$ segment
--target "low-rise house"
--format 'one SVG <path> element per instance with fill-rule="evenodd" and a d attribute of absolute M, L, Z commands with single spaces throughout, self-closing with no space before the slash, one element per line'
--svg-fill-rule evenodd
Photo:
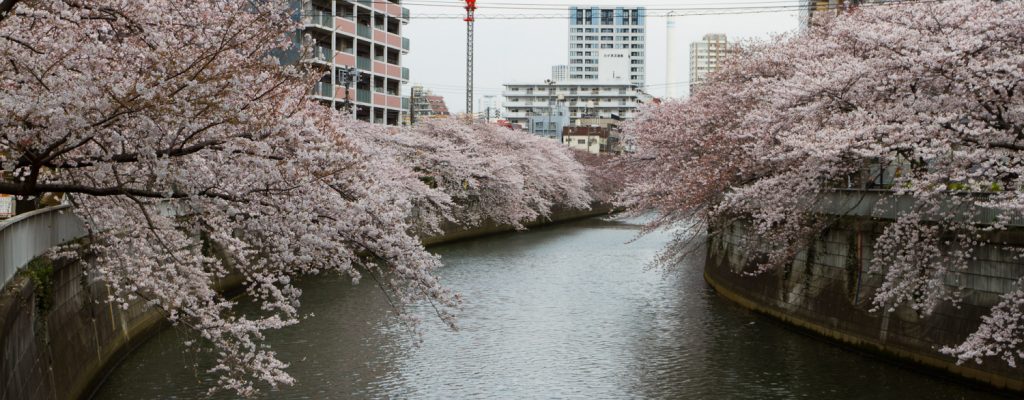
<path fill-rule="evenodd" d="M 581 126 L 564 127 L 562 143 L 573 149 L 584 151 L 595 154 L 618 151 L 618 145 L 620 141 L 620 136 L 609 127 Z"/>

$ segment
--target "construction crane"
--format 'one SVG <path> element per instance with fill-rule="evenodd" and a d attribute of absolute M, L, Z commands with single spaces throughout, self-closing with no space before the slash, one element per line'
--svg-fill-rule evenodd
<path fill-rule="evenodd" d="M 474 28 L 476 4 L 476 0 L 465 0 L 466 4 L 466 17 L 464 20 L 467 24 L 467 50 L 466 73 L 466 111 L 468 118 L 473 119 L 473 97 L 474 75 Z"/>

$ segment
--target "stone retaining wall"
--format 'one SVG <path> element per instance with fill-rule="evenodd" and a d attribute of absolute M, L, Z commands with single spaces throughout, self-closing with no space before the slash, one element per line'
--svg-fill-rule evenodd
<path fill-rule="evenodd" d="M 956 364 L 954 359 L 939 353 L 939 348 L 960 343 L 979 326 L 981 319 L 1006 291 L 1010 290 L 1016 278 L 1024 274 L 1024 265 L 998 249 L 992 248 L 982 250 L 967 272 L 947 277 L 947 284 L 966 286 L 964 302 L 958 308 L 946 303 L 929 316 L 922 317 L 908 307 L 902 307 L 891 313 L 871 312 L 873 295 L 883 278 L 868 271 L 875 239 L 881 233 L 882 223 L 868 218 L 844 218 L 783 268 L 757 276 L 740 275 L 754 270 L 754 263 L 740 244 L 745 240 L 757 240 L 739 223 L 729 227 L 724 234 L 709 240 L 705 278 L 721 295 L 745 307 L 852 346 L 1002 389 L 1019 392 L 1024 391 L 1024 369 L 1012 369 L 1000 360 L 991 359 L 980 365 L 974 363 Z M 1024 230 L 1003 233 L 1001 240 L 1016 242 L 1024 240 Z"/>
<path fill-rule="evenodd" d="M 100 282 L 88 280 L 81 264 L 52 265 L 52 279 L 31 279 L 28 274 L 21 274 L 0 291 L 0 400 L 61 399 L 88 398 L 127 353 L 167 325 L 160 313 L 140 304 L 123 310 L 104 302 L 108 296 L 107 287 Z M 431 245 L 510 231 L 508 226 L 487 225 L 471 229 L 448 227 L 450 232 L 442 236 L 423 239 L 425 244 Z M 611 211 L 607 206 L 585 211 L 557 211 L 548 219 L 528 224 L 534 226 L 606 214 Z M 236 278 L 217 283 L 222 291 L 237 290 L 241 285 L 241 279 Z M 51 287 L 37 288 L 34 281 L 47 282 Z M 38 296 L 39 292 L 53 295 Z"/>

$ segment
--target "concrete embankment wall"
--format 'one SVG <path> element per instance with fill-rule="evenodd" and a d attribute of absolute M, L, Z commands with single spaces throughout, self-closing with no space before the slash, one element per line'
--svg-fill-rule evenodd
<path fill-rule="evenodd" d="M 37 265 L 32 274 L 23 273 L 8 284 L 0 293 L 0 400 L 55 399 L 87 398 L 127 353 L 167 325 L 161 314 L 139 303 L 124 311 L 106 302 L 109 292 L 105 285 L 89 278 L 80 262 L 60 265 Z M 423 239 L 425 244 L 431 245 L 510 231 L 508 226 L 487 225 L 471 229 L 450 227 L 447 234 Z M 534 226 L 593 216 L 608 214 L 610 209 L 605 206 L 586 211 L 556 211 L 551 218 L 529 224 Z M 233 278 L 217 284 L 222 291 L 240 289 L 241 279 Z"/>
<path fill-rule="evenodd" d="M 737 223 L 727 228 L 724 234 L 709 239 L 705 278 L 717 292 L 740 305 L 834 340 L 874 353 L 897 359 L 933 372 L 947 373 L 997 388 L 1017 392 L 1024 391 L 1024 369 L 1009 368 L 1002 360 L 990 359 L 979 365 L 972 362 L 958 365 L 952 357 L 942 355 L 938 350 L 944 346 L 959 344 L 980 325 L 981 319 L 1002 294 L 1012 289 L 1015 279 L 1024 273 L 1024 264 L 1013 260 L 1013 255 L 996 248 L 984 248 L 966 272 L 946 277 L 948 285 L 965 287 L 964 300 L 960 308 L 945 303 L 930 316 L 922 316 L 906 306 L 890 313 L 871 312 L 874 293 L 881 283 L 882 276 L 868 272 L 874 243 L 883 228 L 882 223 L 859 217 L 842 219 L 804 250 L 786 267 L 756 276 L 742 275 L 755 269 L 756 261 L 744 251 L 743 241 L 758 239 L 743 224 Z M 1024 242 L 1024 231 L 1012 231 L 1002 234 L 999 240 L 1006 242 Z"/>

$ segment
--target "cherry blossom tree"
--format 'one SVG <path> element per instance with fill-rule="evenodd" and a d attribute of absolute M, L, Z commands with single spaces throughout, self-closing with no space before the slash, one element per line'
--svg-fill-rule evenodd
<path fill-rule="evenodd" d="M 912 206 L 886 227 L 876 242 L 872 269 L 886 278 L 874 298 L 876 310 L 892 310 L 901 304 L 926 315 L 943 302 L 960 300 L 959 289 L 944 282 L 967 268 L 981 246 L 994 246 L 1019 254 L 1021 250 L 993 241 L 993 233 L 1007 229 L 1008 221 L 1022 216 L 1024 165 L 1024 4 L 1020 2 L 952 1 L 947 2 L 864 6 L 800 35 L 749 43 L 688 100 L 651 108 L 629 128 L 641 151 L 622 163 L 635 179 L 619 199 L 635 210 L 658 210 L 650 229 L 683 223 L 689 225 L 664 254 L 663 262 L 672 263 L 696 242 L 692 238 L 742 220 L 762 239 L 743 244 L 760 259 L 759 271 L 768 271 L 791 261 L 796 252 L 822 233 L 837 217 L 819 211 L 831 207 L 829 193 L 857 183 L 865 171 L 875 171 L 867 180 L 874 181 L 883 170 L 890 199 L 909 199 Z M 1021 289 L 1010 292 L 964 343 L 942 350 L 964 361 L 996 357 L 1014 365 L 1023 356 Z M 880 215 L 892 205 L 882 205 L 874 211 Z M 979 219 L 993 213 L 994 220 Z"/>
<path fill-rule="evenodd" d="M 617 162 L 620 158 L 614 154 L 593 154 L 586 151 L 576 150 L 572 152 L 576 161 L 583 165 L 587 175 L 586 180 L 588 184 L 590 197 L 596 203 L 612 207 L 616 196 L 625 185 L 627 177 L 623 170 L 619 168 Z"/>
<path fill-rule="evenodd" d="M 0 0 L 0 177 L 0 193 L 29 197 L 65 192 L 86 223 L 89 239 L 60 250 L 58 256 L 83 256 L 91 274 L 108 283 L 114 292 L 109 300 L 124 307 L 141 300 L 164 312 L 171 323 L 194 329 L 200 339 L 194 347 L 215 354 L 219 386 L 249 396 L 261 385 L 277 386 L 294 382 L 275 353 L 263 343 L 263 332 L 297 323 L 300 317 L 297 277 L 329 273 L 345 274 L 356 284 L 366 277 L 383 288 L 398 310 L 417 301 L 432 303 L 441 319 L 452 325 L 461 297 L 443 286 L 432 273 L 441 264 L 412 233 L 420 226 L 420 209 L 462 224 L 488 219 L 511 224 L 546 215 L 556 203 L 578 208 L 587 204 L 581 168 L 556 145 L 485 126 L 440 122 L 416 131 L 391 131 L 347 119 L 306 97 L 317 76 L 299 66 L 283 66 L 272 55 L 293 45 L 297 25 L 287 1 L 197 0 L 185 5 L 171 0 Z M 213 288 L 211 283 L 234 272 L 243 276 L 247 297 L 259 305 L 259 313 L 244 314 Z"/>
<path fill-rule="evenodd" d="M 508 130 L 492 124 L 477 123 L 467 124 L 454 118 L 421 121 L 410 130 L 400 130 L 391 128 L 361 129 L 353 136 L 368 153 L 380 156 L 382 164 L 409 165 L 420 180 L 450 197 L 449 207 L 436 200 L 417 208 L 429 232 L 438 229 L 440 222 L 448 221 L 466 225 L 476 225 L 486 222 L 523 228 L 523 223 L 547 216 L 555 206 L 582 209 L 590 207 L 591 197 L 587 191 L 587 176 L 583 166 L 574 159 L 571 151 L 555 142 L 520 131 Z"/>

